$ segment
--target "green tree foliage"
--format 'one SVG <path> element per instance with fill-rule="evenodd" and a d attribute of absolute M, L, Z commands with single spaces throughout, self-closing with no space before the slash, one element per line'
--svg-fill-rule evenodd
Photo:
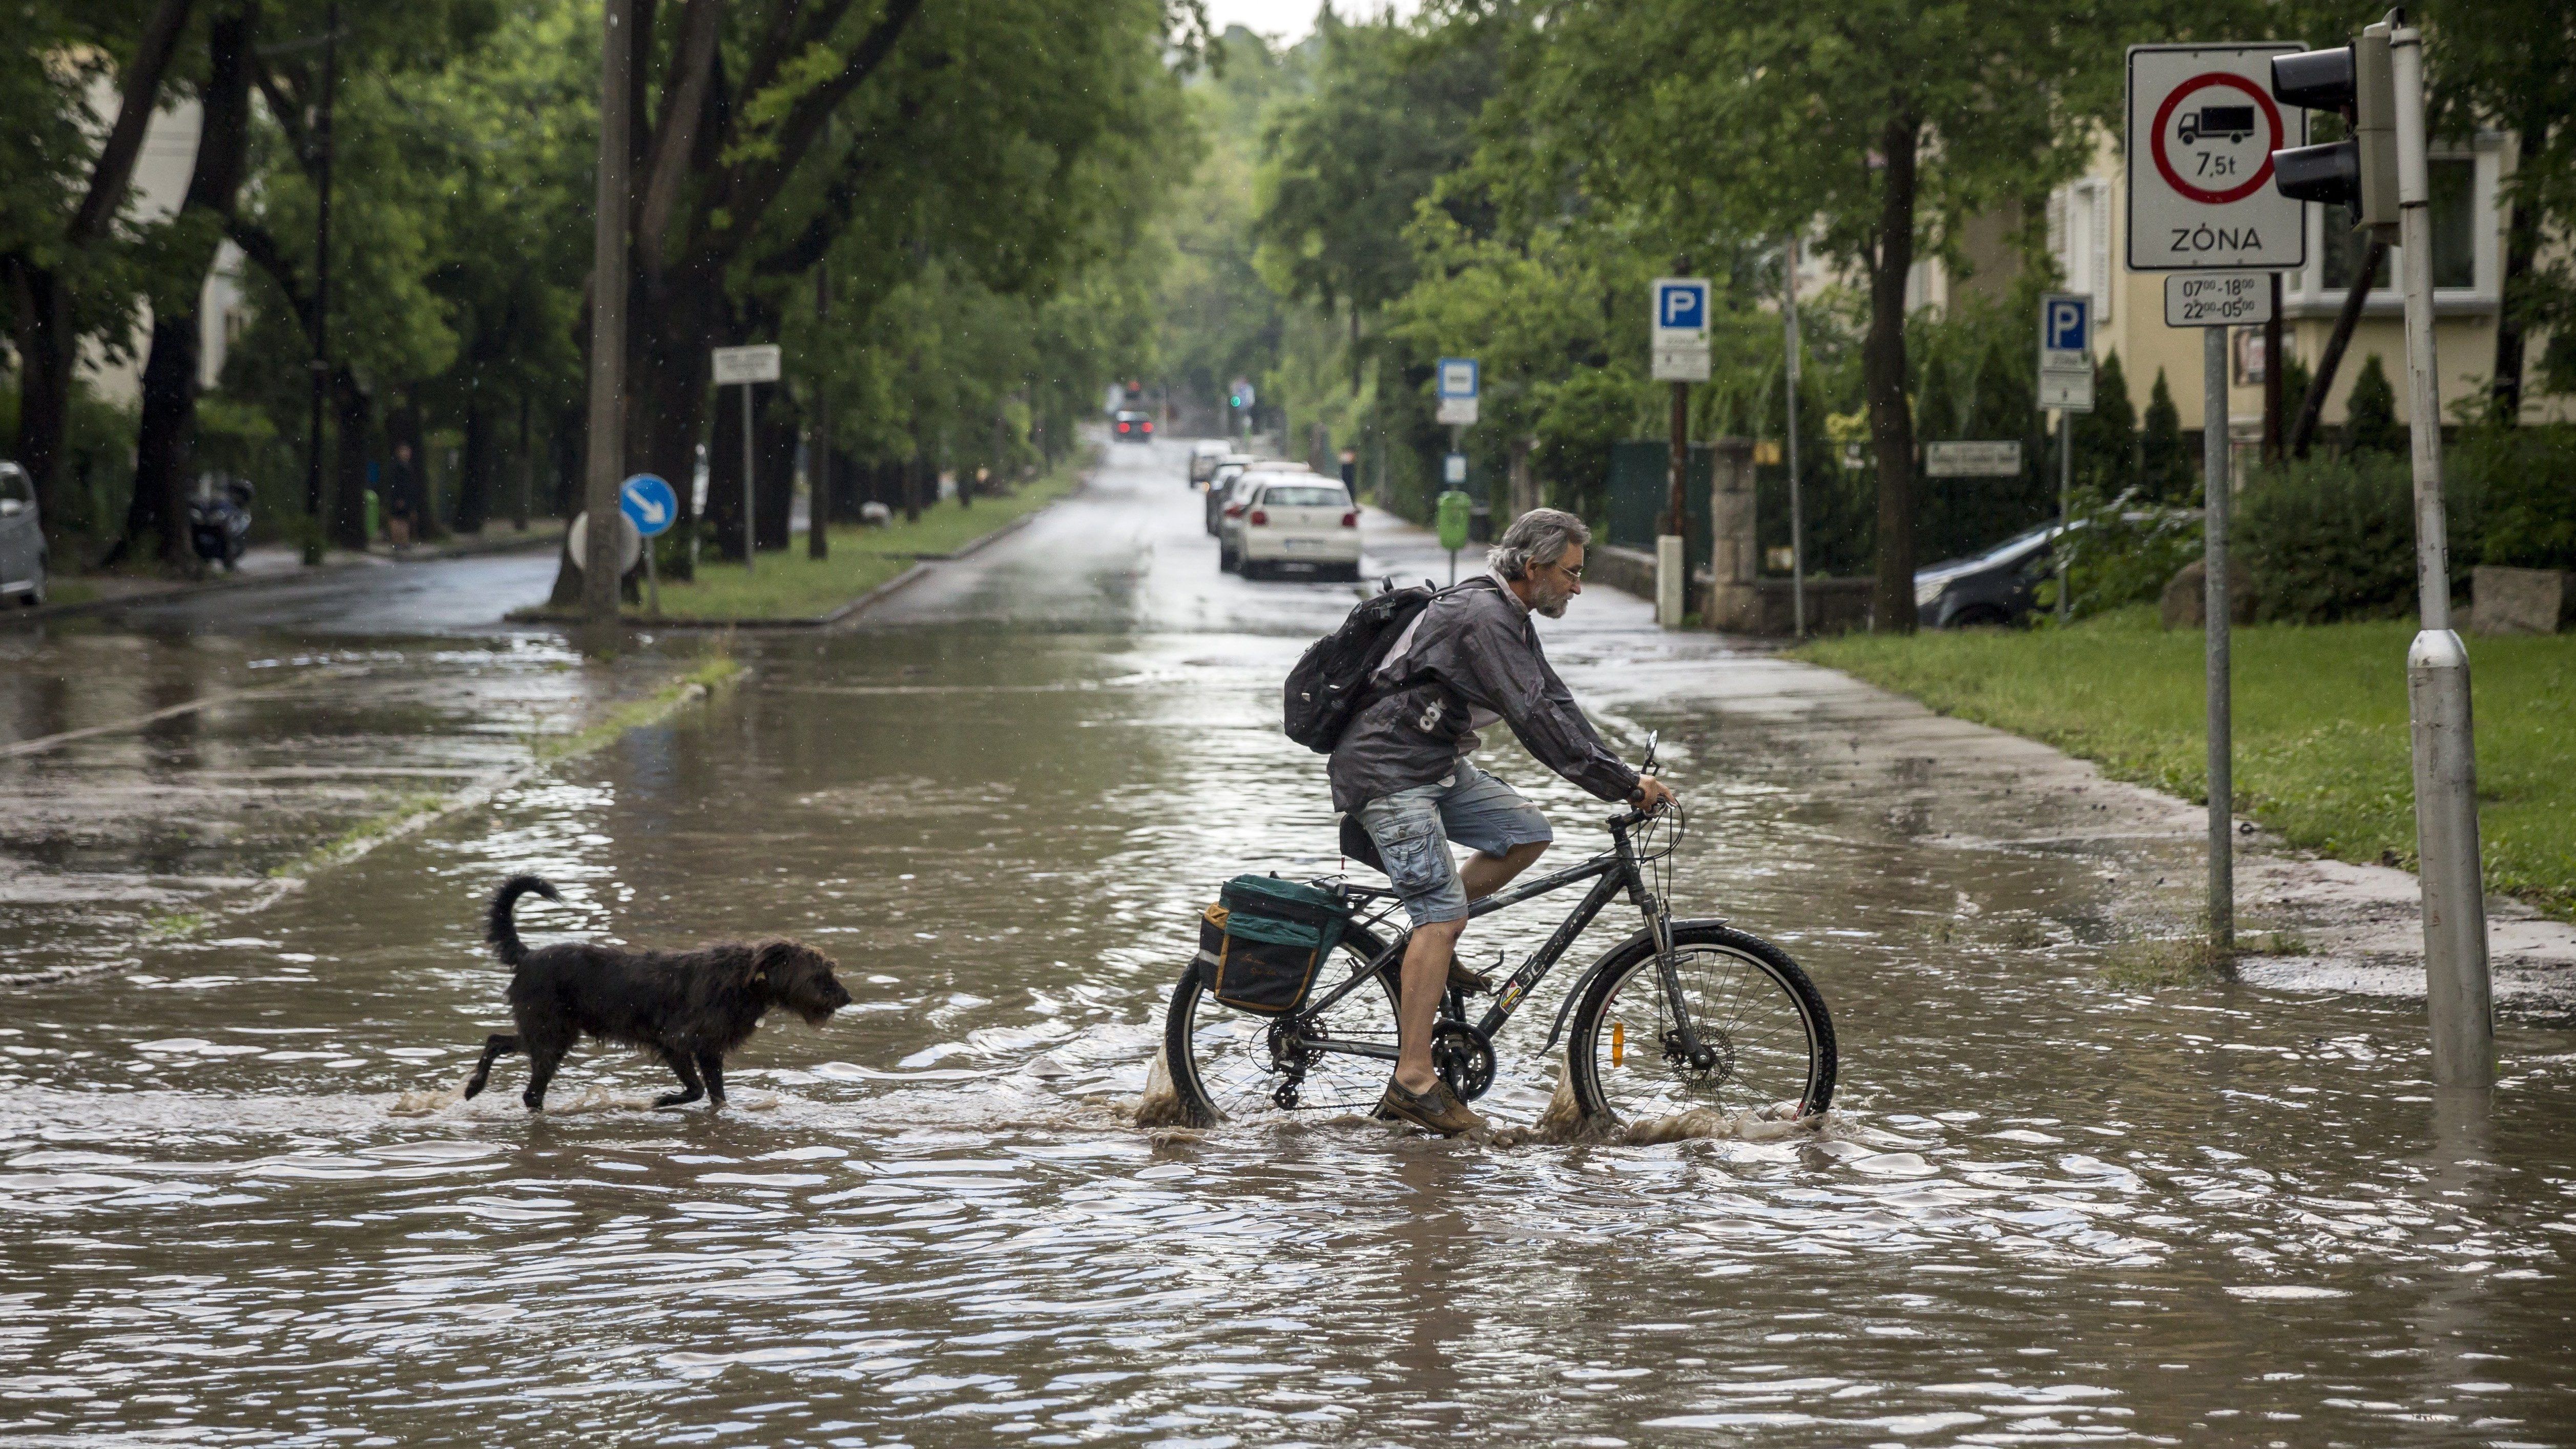
<path fill-rule="evenodd" d="M 1167 394 L 1212 428 L 1226 421 L 1222 394 L 1236 376 L 1254 380 L 1266 391 L 1282 347 L 1283 304 L 1254 267 L 1255 172 L 1262 119 L 1267 106 L 1301 86 L 1304 66 L 1294 54 L 1278 56 L 1252 32 L 1235 26 L 1218 43 L 1219 64 L 1191 78 L 1186 101 L 1205 148 L 1195 167 L 1188 171 L 1159 227 L 1167 262 L 1154 281 L 1155 350 Z"/>
<path fill-rule="evenodd" d="M 2188 500 L 2196 489 L 2194 474 L 2179 427 L 2179 416 L 2163 370 L 2159 367 L 2144 416 L 2139 445 L 2139 485 L 2146 498 L 2172 503 Z"/>
<path fill-rule="evenodd" d="M 2347 396 L 2344 444 L 2346 453 L 2404 454 L 2408 448 L 2407 430 L 2396 421 L 2394 391 L 2378 353 L 2366 355 Z"/>

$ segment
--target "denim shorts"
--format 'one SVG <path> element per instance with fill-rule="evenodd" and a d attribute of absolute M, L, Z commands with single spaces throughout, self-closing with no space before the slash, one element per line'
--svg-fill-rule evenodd
<path fill-rule="evenodd" d="M 1544 816 L 1500 778 L 1461 758 L 1444 779 L 1372 799 L 1361 806 L 1358 818 L 1379 851 L 1391 880 L 1415 926 L 1465 919 L 1470 904 L 1448 845 L 1452 840 L 1485 855 L 1500 856 L 1517 846 L 1553 842 L 1552 830 Z"/>

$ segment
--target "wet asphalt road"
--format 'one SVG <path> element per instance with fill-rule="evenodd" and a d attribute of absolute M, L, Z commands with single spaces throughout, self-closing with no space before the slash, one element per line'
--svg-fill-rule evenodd
<path fill-rule="evenodd" d="M 1092 489 L 844 631 L 748 640 L 742 687 L 383 847 L 203 937 L 96 939 L 112 970 L 15 992 L 0 1051 L 0 1435 L 16 1441 L 984 1443 L 2555 1444 L 2574 1436 L 2564 1245 L 2576 1231 L 2576 1034 L 2513 1024 L 2492 1103 L 2432 1093 L 2410 1005 L 2219 984 L 2147 991 L 2105 969 L 2121 944 L 2189 913 L 2192 834 L 2036 781 L 2044 751 L 1940 756 L 1944 725 L 1808 669 L 1647 628 L 1644 604 L 1596 590 L 1545 631 L 1552 657 L 1621 748 L 1658 729 L 1693 814 L 1675 898 L 1781 941 L 1818 977 L 1843 1036 L 1843 1086 L 1825 1129 L 1628 1147 L 1440 1143 L 1347 1118 L 1175 1134 L 1130 1124 L 1197 905 L 1232 872 L 1333 868 L 1320 762 L 1276 733 L 1276 682 L 1298 649 L 1348 607 L 1349 588 L 1220 577 L 1174 444 L 1115 453 Z M 471 1104 L 453 1093 L 499 1010 L 503 975 L 478 954 L 478 898 L 517 869 L 561 882 L 567 904 L 522 908 L 531 940 L 794 933 L 834 953 L 857 1003 L 827 1028 L 774 1027 L 741 1055 L 727 1112 L 641 1110 L 661 1071 L 608 1051 L 577 1055 L 542 1119 L 519 1109 L 515 1064 Z M 458 656 L 439 688 L 593 677 L 552 639 L 464 632 L 339 644 L 356 655 Z M 1506 1031 L 1495 1115 L 1529 1122 L 1555 1084 L 1538 1010 Z M 205 709 L 221 745 L 122 746 L 176 789 L 193 761 L 257 755 L 260 719 Z M 1601 809 L 1503 745 L 1489 756 L 1582 848 Z M 1527 948 L 1550 923 L 1524 910 L 1470 932 L 1472 953 Z M 319 640 L 248 629 L 224 683 Z M 1419 539 L 1372 527 L 1388 566 L 1438 567 Z M 420 734 L 501 729 L 427 707 Z M 89 863 L 114 875 L 142 848 L 109 838 Z M 268 699 L 279 731 L 313 717 Z"/>

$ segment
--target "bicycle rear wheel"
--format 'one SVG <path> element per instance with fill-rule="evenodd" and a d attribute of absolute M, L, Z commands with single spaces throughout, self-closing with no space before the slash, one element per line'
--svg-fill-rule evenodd
<path fill-rule="evenodd" d="M 1205 990 L 1193 965 L 1177 983 L 1166 1015 L 1166 1065 L 1187 1121 L 1197 1125 L 1321 1113 L 1366 1112 L 1378 1105 L 1391 1072 L 1397 1032 L 1392 971 L 1362 983 L 1323 1012 L 1282 1017 L 1255 1015 L 1224 1006 Z M 1384 944 L 1363 932 L 1347 933 L 1330 964 L 1317 976 L 1316 997 L 1328 994 L 1377 957 Z M 1314 1043 L 1330 1041 L 1380 1046 L 1386 1057 L 1314 1049 Z"/>
<path fill-rule="evenodd" d="M 1837 1064 L 1834 1031 L 1821 996 L 1800 967 L 1775 945 L 1723 925 L 1676 925 L 1676 972 L 1693 1029 L 1717 1060 L 1702 1067 L 1688 1059 L 1652 947 L 1642 948 L 1598 977 L 1574 1017 L 1567 1058 L 1579 1104 L 1587 1116 L 1631 1124 L 1700 1108 L 1728 1115 L 1786 1110 L 1800 1116 L 1825 1110 L 1830 1102 Z"/>

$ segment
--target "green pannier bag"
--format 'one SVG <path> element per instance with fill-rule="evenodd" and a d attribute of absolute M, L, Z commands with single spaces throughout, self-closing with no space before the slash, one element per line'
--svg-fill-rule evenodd
<path fill-rule="evenodd" d="M 1319 971 L 1340 940 L 1348 920 L 1338 896 L 1326 890 L 1269 876 L 1243 875 L 1226 883 L 1217 902 L 1203 911 L 1197 964 L 1204 984 L 1219 1003 L 1247 1013 L 1275 1015 L 1293 1011 L 1304 1002 Z"/>

